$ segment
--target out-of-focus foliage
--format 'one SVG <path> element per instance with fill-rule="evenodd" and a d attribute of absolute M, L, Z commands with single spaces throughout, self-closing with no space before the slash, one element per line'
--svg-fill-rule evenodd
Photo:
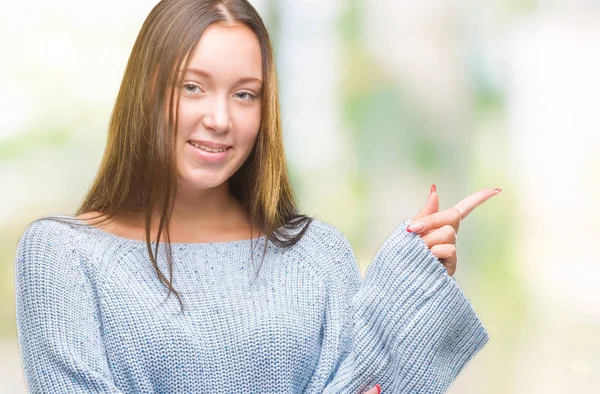
<path fill-rule="evenodd" d="M 354 246 L 363 273 L 383 241 L 402 220 L 415 214 L 425 202 L 432 182 L 438 186 L 442 210 L 482 187 L 502 187 L 504 191 L 474 211 L 460 226 L 458 281 L 490 333 L 491 341 L 457 379 L 449 393 L 595 393 L 600 384 L 599 260 L 593 246 L 600 237 L 600 188 L 597 181 L 600 165 L 600 122 L 596 114 L 600 87 L 600 1 L 487 0 L 482 2 L 362 0 L 251 0 L 268 24 L 277 54 L 285 141 L 291 178 L 302 210 L 342 229 Z M 0 63 L 0 175 L 2 179 L 0 218 L 0 351 L 0 379 L 10 392 L 25 392 L 18 361 L 14 307 L 14 252 L 20 235 L 29 221 L 52 212 L 72 213 L 89 186 L 98 167 L 106 138 L 106 127 L 128 55 L 139 28 L 155 0 L 87 2 L 64 0 L 31 7 L 26 3 L 13 3 L 10 13 L 0 14 L 0 39 L 8 60 Z"/>

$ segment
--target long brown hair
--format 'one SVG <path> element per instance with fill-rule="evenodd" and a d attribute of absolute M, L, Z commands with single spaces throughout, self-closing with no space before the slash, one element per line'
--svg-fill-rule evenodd
<path fill-rule="evenodd" d="M 268 240 L 281 247 L 288 247 L 297 243 L 304 234 L 313 218 L 298 213 L 288 176 L 284 153 L 276 75 L 272 45 L 266 28 L 258 13 L 247 0 L 162 0 L 152 10 L 143 24 L 130 55 L 110 121 L 107 144 L 98 174 L 76 215 L 100 211 L 103 222 L 131 212 L 145 213 L 145 239 L 149 256 L 160 281 L 172 292 L 176 295 L 183 310 L 181 297 L 172 285 L 172 255 L 169 234 L 169 224 L 177 188 L 174 144 L 177 127 L 178 88 L 184 75 L 178 71 L 187 68 L 192 53 L 206 28 L 215 23 L 243 23 L 256 34 L 261 47 L 263 75 L 263 86 L 261 124 L 256 143 L 247 160 L 229 180 L 229 188 L 232 195 L 242 203 L 253 225 L 266 235 Z M 164 231 L 166 241 L 169 279 L 162 273 L 157 263 L 159 241 Z M 155 248 L 152 251 L 151 226 L 152 214 L 156 210 L 160 215 Z M 264 260 L 267 245 L 266 241 L 262 255 Z"/>

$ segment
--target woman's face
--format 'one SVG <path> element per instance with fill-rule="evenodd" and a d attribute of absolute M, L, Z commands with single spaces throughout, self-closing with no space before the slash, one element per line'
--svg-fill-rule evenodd
<path fill-rule="evenodd" d="M 261 119 L 262 62 L 260 44 L 254 33 L 245 25 L 226 26 L 219 24 L 213 24 L 203 33 L 195 50 L 191 55 L 191 59 L 179 90 L 179 102 L 176 150 L 179 187 L 184 189 L 186 194 L 216 187 L 227 181 L 240 167 L 251 153 L 259 131 Z"/>

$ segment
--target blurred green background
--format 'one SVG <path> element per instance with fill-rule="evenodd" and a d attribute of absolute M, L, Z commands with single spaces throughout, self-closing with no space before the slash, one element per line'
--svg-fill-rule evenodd
<path fill-rule="evenodd" d="M 354 245 L 363 273 L 384 240 L 401 221 L 414 215 L 426 201 L 431 183 L 437 184 L 442 210 L 482 187 L 501 187 L 504 191 L 473 212 L 461 225 L 457 280 L 490 333 L 491 341 L 467 366 L 448 392 L 455 393 L 600 393 L 600 265 L 597 247 L 600 243 L 600 97 L 600 0 L 490 0 L 478 1 L 354 0 L 253 0 L 272 33 L 279 73 L 285 143 L 293 183 L 302 211 L 340 227 Z M 140 0 L 91 2 L 76 0 L 30 4 L 14 2 L 0 14 L 0 43 L 4 54 L 0 67 L 0 174 L 2 181 L 0 214 L 0 393 L 25 393 L 16 336 L 14 297 L 14 259 L 17 242 L 29 221 L 50 213 L 73 213 L 93 180 L 105 145 L 107 124 L 129 53 L 141 24 L 156 1 Z"/>

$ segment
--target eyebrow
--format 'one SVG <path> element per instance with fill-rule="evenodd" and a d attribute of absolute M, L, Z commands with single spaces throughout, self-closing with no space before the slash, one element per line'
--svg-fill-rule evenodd
<path fill-rule="evenodd" d="M 212 78 L 211 74 L 203 70 L 195 68 L 189 68 L 185 71 L 196 75 L 208 78 Z M 254 77 L 243 77 L 238 79 L 237 83 L 248 82 L 258 82 L 262 84 L 262 80 L 258 78 Z"/>

